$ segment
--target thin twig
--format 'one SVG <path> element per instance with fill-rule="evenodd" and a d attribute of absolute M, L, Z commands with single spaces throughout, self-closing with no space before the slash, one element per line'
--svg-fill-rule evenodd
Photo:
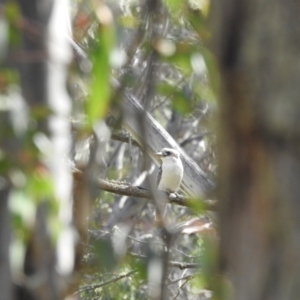
<path fill-rule="evenodd" d="M 178 249 L 174 247 L 171 247 L 170 250 L 177 252 L 181 254 L 190 259 L 196 259 L 200 257 L 201 256 L 193 256 L 189 255 Z M 134 237 L 130 235 L 129 234 L 128 238 L 138 243 L 142 243 L 145 244 L 149 243 L 149 241 L 145 239 L 146 240 L 139 239 Z M 165 246 L 165 244 L 161 242 L 152 241 L 151 243 L 156 244 L 161 246 Z"/>
<path fill-rule="evenodd" d="M 211 133 L 211 131 L 207 131 L 203 132 L 197 135 L 193 136 L 190 137 L 186 139 L 180 143 L 180 146 L 183 147 L 192 142 L 196 140 L 198 141 L 202 140 L 205 136 Z"/>
<path fill-rule="evenodd" d="M 181 281 L 184 280 L 188 280 L 195 276 L 197 274 L 191 274 L 193 275 L 188 275 L 184 277 L 180 278 L 179 278 L 176 280 L 170 282 L 166 285 L 171 285 Z"/>
<path fill-rule="evenodd" d="M 176 300 L 178 297 L 180 293 L 180 289 L 182 289 L 190 279 L 193 275 L 190 275 L 183 278 L 180 278 L 178 281 L 186 279 L 185 280 L 179 287 L 178 287 L 176 296 L 175 296 L 173 300 Z M 170 283 L 171 284 L 176 282 L 177 281 Z"/>
<path fill-rule="evenodd" d="M 173 261 L 169 261 L 168 264 L 168 266 L 172 267 L 176 267 L 182 270 L 186 269 L 190 269 L 199 268 L 199 264 L 195 263 L 186 263 Z M 135 258 L 140 259 L 145 259 L 148 257 L 145 255 L 138 254 L 136 253 L 132 253 L 131 251 L 130 255 Z"/>
<path fill-rule="evenodd" d="M 195 268 L 199 268 L 199 264 L 197 263 L 187 263 L 172 261 L 171 261 L 167 264 L 172 267 L 176 267 L 182 270 L 187 269 Z"/>
<path fill-rule="evenodd" d="M 103 282 L 96 284 L 94 284 L 86 286 L 80 287 L 78 291 L 74 294 L 76 294 L 80 293 L 84 291 L 99 288 L 108 285 L 126 277 L 128 277 L 137 272 L 138 271 L 134 270 L 127 273 L 123 274 L 120 275 Z"/>

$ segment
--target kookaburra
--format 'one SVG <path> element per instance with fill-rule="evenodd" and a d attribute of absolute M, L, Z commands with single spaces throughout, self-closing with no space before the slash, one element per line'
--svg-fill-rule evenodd
<path fill-rule="evenodd" d="M 176 150 L 168 148 L 164 148 L 159 152 L 154 154 L 161 159 L 161 164 L 159 170 L 157 182 L 158 188 L 159 190 L 166 191 L 170 193 L 175 193 L 179 187 L 182 180 L 183 175 L 184 171 L 182 162 L 180 157 L 180 153 Z"/>

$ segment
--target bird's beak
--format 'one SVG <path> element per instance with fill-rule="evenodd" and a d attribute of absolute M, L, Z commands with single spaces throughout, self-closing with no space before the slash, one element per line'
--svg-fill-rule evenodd
<path fill-rule="evenodd" d="M 158 152 L 154 154 L 154 155 L 158 157 L 162 157 L 163 156 L 162 152 Z"/>

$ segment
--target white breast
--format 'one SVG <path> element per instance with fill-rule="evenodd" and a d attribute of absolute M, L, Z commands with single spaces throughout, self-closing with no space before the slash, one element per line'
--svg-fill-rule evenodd
<path fill-rule="evenodd" d="M 179 187 L 180 184 L 183 176 L 183 166 L 181 160 L 177 158 L 173 157 L 167 157 L 163 159 L 162 166 L 162 172 L 161 179 L 159 183 L 158 188 L 159 190 L 163 190 L 171 192 L 176 192 Z"/>

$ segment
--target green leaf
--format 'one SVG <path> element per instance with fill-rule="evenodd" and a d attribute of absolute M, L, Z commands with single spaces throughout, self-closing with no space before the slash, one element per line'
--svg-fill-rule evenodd
<path fill-rule="evenodd" d="M 108 112 L 111 96 L 111 88 L 110 81 L 111 69 L 109 61 L 110 61 L 110 55 L 113 48 L 115 38 L 113 29 L 109 26 L 101 26 L 99 29 L 99 35 L 98 40 L 94 48 L 91 53 L 91 58 L 93 65 L 92 75 L 92 79 L 90 90 L 90 96 L 87 100 L 86 107 L 88 122 L 89 127 L 92 128 L 96 121 L 106 116 Z"/>
<path fill-rule="evenodd" d="M 13 219 L 14 228 L 18 228 L 23 230 L 24 226 L 28 226 L 30 222 L 34 219 L 36 208 L 34 203 L 30 197 L 28 195 L 21 191 L 14 190 L 11 195 L 9 205 L 11 211 L 13 215 Z"/>
<path fill-rule="evenodd" d="M 37 168 L 30 174 L 28 174 L 27 179 L 26 190 L 29 195 L 34 199 L 39 202 L 43 200 L 54 200 L 54 185 L 53 180 L 50 173 L 43 167 L 42 166 Z"/>
<path fill-rule="evenodd" d="M 96 258 L 97 260 L 97 264 L 101 270 L 112 270 L 116 264 L 116 259 L 114 255 L 114 252 L 112 244 L 110 239 L 109 238 L 107 239 L 103 239 L 93 240 L 93 245 L 95 249 Z"/>
<path fill-rule="evenodd" d="M 181 0 L 164 0 L 164 2 L 170 13 L 174 18 L 175 22 L 176 21 L 176 17 L 183 17 L 184 12 L 185 10 L 186 2 Z"/>
<path fill-rule="evenodd" d="M 178 87 L 179 86 L 175 86 L 165 83 L 163 83 L 159 85 L 158 89 L 160 94 L 166 96 L 171 102 L 174 109 L 183 114 L 188 113 L 190 113 L 192 109 L 190 99 L 185 94 L 183 89 Z"/>
<path fill-rule="evenodd" d="M 140 20 L 134 16 L 130 15 L 125 15 L 127 16 L 121 16 L 118 21 L 119 21 L 119 25 L 126 28 L 137 28 L 140 24 Z"/>
<path fill-rule="evenodd" d="M 209 3 L 208 5 L 204 5 L 201 10 L 197 9 L 191 9 L 189 15 L 189 20 L 194 29 L 195 30 L 202 41 L 205 41 L 209 39 L 211 35 L 207 25 L 207 18 L 209 7 Z"/>
<path fill-rule="evenodd" d="M 7 18 L 9 25 L 9 41 L 11 45 L 15 46 L 19 45 L 21 39 L 20 38 L 20 31 L 18 28 L 19 21 L 21 17 L 21 14 L 19 6 L 16 3 L 12 2 L 11 3 L 7 3 L 4 7 L 4 13 L 6 18 Z"/>
<path fill-rule="evenodd" d="M 204 200 L 205 199 L 197 198 L 195 199 L 193 199 L 189 201 L 189 206 L 193 211 L 194 212 L 197 214 L 203 214 L 206 210 L 206 206 Z"/>

